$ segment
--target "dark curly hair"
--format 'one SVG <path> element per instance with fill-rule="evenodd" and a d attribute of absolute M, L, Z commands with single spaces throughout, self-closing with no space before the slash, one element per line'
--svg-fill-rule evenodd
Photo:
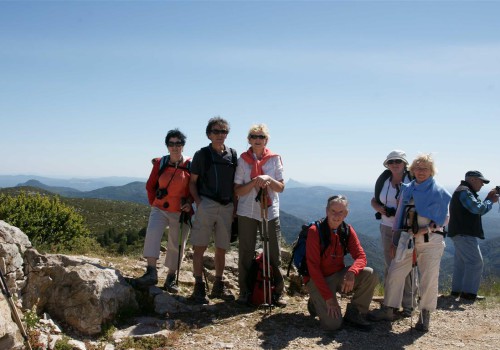
<path fill-rule="evenodd" d="M 214 125 L 219 125 L 227 129 L 228 133 L 230 131 L 230 127 L 228 121 L 218 116 L 211 118 L 208 122 L 206 129 L 206 133 L 207 137 L 208 137 Z"/>
<path fill-rule="evenodd" d="M 168 143 L 170 139 L 175 137 L 179 139 L 182 143 L 183 147 L 184 146 L 187 138 L 178 128 L 174 128 L 176 129 L 169 130 L 165 138 L 165 145 L 168 145 Z"/>

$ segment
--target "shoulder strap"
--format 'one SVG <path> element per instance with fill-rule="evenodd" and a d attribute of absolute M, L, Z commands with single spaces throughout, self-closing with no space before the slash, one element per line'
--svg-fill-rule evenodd
<path fill-rule="evenodd" d="M 328 229 L 328 225 L 326 223 L 326 219 L 323 219 L 319 220 L 314 223 L 316 226 L 319 234 L 320 242 L 320 255 L 322 256 L 330 243 L 330 233 Z"/>
<path fill-rule="evenodd" d="M 232 157 L 232 164 L 235 169 L 237 166 L 237 155 L 235 150 L 231 148 L 230 149 Z"/>
<path fill-rule="evenodd" d="M 378 178 L 375 185 L 375 200 L 381 205 L 383 205 L 379 198 L 380 198 L 380 194 L 386 180 L 391 177 L 391 171 L 387 168 Z"/>
<path fill-rule="evenodd" d="M 169 155 L 165 155 L 167 156 L 163 156 L 160 160 L 160 162 L 158 174 L 158 178 L 159 178 L 168 166 L 170 157 Z"/>
<path fill-rule="evenodd" d="M 347 255 L 348 253 L 348 242 L 350 234 L 350 227 L 344 220 L 341 225 L 341 227 L 339 237 L 341 243 L 344 249 L 344 255 Z"/>

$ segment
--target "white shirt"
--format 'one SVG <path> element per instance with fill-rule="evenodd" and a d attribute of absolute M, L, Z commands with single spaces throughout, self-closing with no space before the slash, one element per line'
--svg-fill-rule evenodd
<path fill-rule="evenodd" d="M 400 196 L 396 188 L 392 186 L 389 178 L 385 181 L 380 193 L 379 200 L 387 207 L 397 209 L 398 204 L 399 200 L 396 195 Z M 382 214 L 381 224 L 388 226 L 393 227 L 394 222 L 395 220 L 395 216 L 388 217 Z M 403 183 L 409 183 L 410 181 L 408 177 L 404 176 Z"/>
<path fill-rule="evenodd" d="M 254 187 L 248 194 L 239 197 L 237 212 L 238 215 L 248 217 L 254 219 L 261 220 L 261 211 L 260 202 L 255 201 L 258 192 Z M 262 167 L 263 174 L 271 176 L 274 179 L 279 181 L 283 180 L 283 167 L 279 156 L 275 156 L 268 160 Z M 240 185 L 245 184 L 251 181 L 250 175 L 251 171 L 251 166 L 240 157 L 237 165 L 234 182 Z M 268 187 L 268 195 L 272 203 L 268 209 L 268 219 L 271 220 L 279 217 L 279 198 L 278 193 L 275 192 Z"/>

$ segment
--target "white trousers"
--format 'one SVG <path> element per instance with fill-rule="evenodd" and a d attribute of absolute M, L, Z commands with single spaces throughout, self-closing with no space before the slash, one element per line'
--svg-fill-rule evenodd
<path fill-rule="evenodd" d="M 440 262 L 445 246 L 444 240 L 442 235 L 435 233 L 430 233 L 428 242 L 424 242 L 424 235 L 420 234 L 415 237 L 415 248 L 417 256 L 417 261 L 419 281 L 420 299 L 419 310 L 435 311 L 437 302 Z M 385 285 L 384 305 L 395 308 L 400 308 L 402 300 L 406 277 L 412 269 L 412 262 L 413 258 L 410 253 L 405 259 L 399 262 L 393 259 L 388 270 Z"/>
<path fill-rule="evenodd" d="M 180 261 L 182 261 L 190 227 L 185 222 L 182 226 L 182 236 L 179 241 L 180 224 L 179 222 L 180 212 L 168 212 L 152 206 L 147 229 L 143 253 L 144 257 L 153 257 L 158 259 L 160 254 L 161 242 L 164 232 L 167 226 L 169 227 L 167 241 L 168 239 L 166 256 L 164 265 L 172 272 L 177 270 L 178 266 L 179 252 L 179 242 L 181 242 L 181 248 Z"/>

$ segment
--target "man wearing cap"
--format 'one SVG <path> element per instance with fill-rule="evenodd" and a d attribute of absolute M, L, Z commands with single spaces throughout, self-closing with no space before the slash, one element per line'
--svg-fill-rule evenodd
<path fill-rule="evenodd" d="M 481 201 L 478 197 L 478 193 L 484 184 L 488 184 L 490 181 L 484 177 L 482 173 L 476 170 L 470 170 L 465 175 L 465 180 L 461 182 L 453 194 L 450 204 L 450 218 L 448 230 L 449 234 L 455 245 L 454 266 L 451 296 L 455 298 L 459 296 L 464 299 L 473 301 L 485 298 L 477 295 L 479 288 L 481 276 L 483 269 L 483 258 L 478 243 L 477 238 L 484 239 L 484 235 L 481 216 L 485 214 L 492 209 L 492 204 L 498 201 L 497 193 L 495 188 L 488 193 L 484 201 Z"/>

